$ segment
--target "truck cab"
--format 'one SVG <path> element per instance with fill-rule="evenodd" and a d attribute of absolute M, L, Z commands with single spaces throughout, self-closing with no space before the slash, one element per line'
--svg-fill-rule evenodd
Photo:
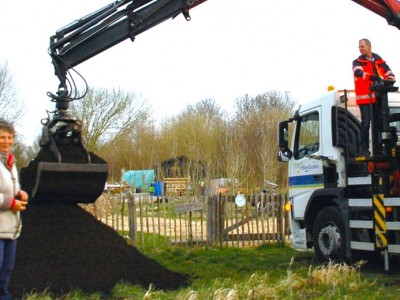
<path fill-rule="evenodd" d="M 361 125 L 359 109 L 355 102 L 355 93 L 351 90 L 332 90 L 304 105 L 300 106 L 292 118 L 280 122 L 278 131 L 280 152 L 277 159 L 288 164 L 288 190 L 290 207 L 291 245 L 297 249 L 314 249 L 320 260 L 351 260 L 352 249 L 375 251 L 389 248 L 387 244 L 383 247 L 377 247 L 374 229 L 375 221 L 373 215 L 374 208 L 371 201 L 376 193 L 383 198 L 388 197 L 392 200 L 400 192 L 394 188 L 398 183 L 396 178 L 398 170 L 399 160 L 396 151 L 399 145 L 397 132 L 400 132 L 400 122 L 396 120 L 400 110 L 400 93 L 392 91 L 386 94 L 390 118 L 388 126 L 389 132 L 382 132 L 383 139 L 390 139 L 386 145 L 388 155 L 380 157 L 372 153 L 371 157 L 359 156 L 360 127 Z M 393 236 L 385 231 L 385 236 L 395 243 L 391 248 L 392 252 L 400 251 L 398 233 Z M 388 182 L 388 187 L 377 193 L 375 177 Z M 397 220 L 397 215 L 385 216 L 383 222 Z M 385 170 L 375 170 L 377 165 L 385 165 Z"/>

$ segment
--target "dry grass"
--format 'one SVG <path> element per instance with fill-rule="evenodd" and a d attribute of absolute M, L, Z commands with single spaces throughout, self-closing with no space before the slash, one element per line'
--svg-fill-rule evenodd
<path fill-rule="evenodd" d="M 196 300 L 211 299 L 215 300 L 266 299 L 348 299 L 360 298 L 351 296 L 358 294 L 365 288 L 373 283 L 362 280 L 359 269 L 364 262 L 361 262 L 355 266 L 349 266 L 345 264 L 340 264 L 330 263 L 324 266 L 310 267 L 306 276 L 303 276 L 291 270 L 294 260 L 293 258 L 287 271 L 287 276 L 279 280 L 267 273 L 261 274 L 253 274 L 247 282 L 232 282 L 228 279 L 222 282 L 217 279 L 212 287 L 204 287 L 198 290 L 188 289 L 182 290 L 172 297 L 170 297 L 161 292 L 154 291 L 150 288 L 142 298 L 147 300 L 156 299 L 175 299 Z"/>

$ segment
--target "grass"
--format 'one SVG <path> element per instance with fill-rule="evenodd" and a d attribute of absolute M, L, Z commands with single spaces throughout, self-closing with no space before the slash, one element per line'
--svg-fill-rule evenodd
<path fill-rule="evenodd" d="M 210 299 L 218 300 L 227 299 L 362 299 L 398 299 L 400 292 L 400 273 L 389 275 L 382 272 L 382 265 L 373 269 L 365 269 L 362 262 L 352 266 L 331 263 L 325 266 L 318 264 L 313 253 L 307 252 L 297 252 L 286 246 L 280 247 L 274 244 L 266 244 L 256 248 L 220 248 L 206 247 L 202 248 L 174 247 L 148 251 L 145 254 L 171 270 L 187 274 L 191 277 L 191 285 L 176 291 L 164 291 L 156 290 L 152 287 L 144 288 L 120 283 L 115 286 L 111 299 L 174 299 L 201 300 Z M 101 299 L 100 294 L 85 295 L 76 291 L 61 299 Z M 52 299 L 50 295 L 33 295 L 26 296 L 26 299 Z"/>

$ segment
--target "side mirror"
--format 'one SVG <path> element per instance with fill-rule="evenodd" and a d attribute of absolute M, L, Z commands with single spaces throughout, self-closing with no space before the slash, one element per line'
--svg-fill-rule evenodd
<path fill-rule="evenodd" d="M 282 162 L 286 162 L 290 160 L 292 156 L 292 153 L 289 148 L 289 141 L 288 143 L 289 136 L 289 132 L 288 127 L 289 121 L 288 120 L 279 122 L 278 129 L 278 138 L 279 148 L 281 149 L 278 154 L 278 160 Z"/>
<path fill-rule="evenodd" d="M 280 121 L 278 127 L 278 138 L 279 148 L 284 150 L 289 148 L 288 145 L 289 132 L 288 129 L 288 121 Z"/>
<path fill-rule="evenodd" d="M 278 152 L 278 161 L 283 162 L 287 162 L 291 159 L 292 155 L 292 152 L 288 149 L 284 149 L 286 150 L 282 150 Z"/>

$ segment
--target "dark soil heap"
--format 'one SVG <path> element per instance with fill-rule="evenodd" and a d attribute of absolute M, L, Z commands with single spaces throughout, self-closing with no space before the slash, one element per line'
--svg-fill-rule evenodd
<path fill-rule="evenodd" d="M 68 202 L 61 202 L 63 195 L 60 186 L 60 194 L 45 201 L 32 199 L 26 211 L 22 213 L 23 225 L 22 233 L 18 241 L 16 265 L 11 277 L 10 290 L 15 297 L 20 297 L 27 293 L 35 292 L 40 293 L 46 291 L 56 296 L 62 296 L 73 290 L 79 290 L 85 293 L 99 292 L 105 295 L 109 294 L 115 285 L 120 282 L 124 282 L 148 288 L 150 284 L 159 289 L 175 289 L 187 284 L 188 280 L 186 276 L 172 272 L 143 255 L 135 248 L 127 244 L 123 238 L 111 228 L 97 220 L 96 218 L 76 204 L 72 198 Z M 21 169 L 20 179 L 22 188 L 30 194 L 36 179 L 38 162 L 58 162 L 50 147 L 43 147 L 35 158 L 26 168 Z M 87 154 L 81 146 L 70 143 L 59 147 L 63 163 L 88 163 Z M 90 152 L 92 164 L 106 164 L 104 160 Z M 76 195 L 80 195 L 79 187 L 74 185 L 74 191 Z M 82 182 L 81 174 L 77 173 L 76 178 Z M 103 182 L 103 178 L 94 181 Z"/>
<path fill-rule="evenodd" d="M 176 289 L 188 283 L 188 278 L 184 275 L 172 272 L 145 256 L 132 246 L 128 245 L 122 237 L 116 233 L 113 229 L 102 223 L 82 208 L 75 204 L 49 203 L 31 203 L 22 215 L 23 221 L 23 230 L 18 242 L 16 266 L 11 279 L 10 290 L 15 297 L 20 297 L 24 294 L 32 292 L 49 292 L 56 296 L 62 296 L 73 290 L 80 290 L 86 293 L 100 292 L 105 295 L 109 294 L 115 285 L 120 282 L 124 282 L 148 288 L 151 283 L 157 289 Z"/>

